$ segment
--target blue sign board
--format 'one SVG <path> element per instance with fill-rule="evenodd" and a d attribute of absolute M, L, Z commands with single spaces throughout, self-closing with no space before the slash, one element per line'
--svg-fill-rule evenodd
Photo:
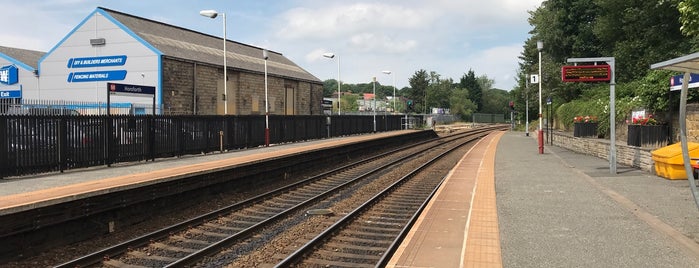
<path fill-rule="evenodd" d="M 671 78 L 670 83 L 671 87 L 670 88 L 671 91 L 680 90 L 683 84 L 683 75 L 676 75 Z M 696 74 L 690 73 L 690 80 L 688 86 L 688 88 L 694 88 L 699 87 L 699 74 Z"/>
<path fill-rule="evenodd" d="M 136 85 L 123 84 L 111 83 L 107 83 L 108 87 L 109 93 L 113 95 L 130 95 L 134 96 L 151 95 L 155 95 L 155 87 L 150 86 Z"/>
<path fill-rule="evenodd" d="M 127 59 L 127 55 L 118 55 L 114 56 L 107 56 L 93 57 L 73 58 L 69 58 L 67 66 L 69 68 L 79 68 L 96 67 L 117 66 L 121 66 L 125 65 Z"/>
<path fill-rule="evenodd" d="M 68 76 L 68 82 L 86 82 L 105 81 L 109 81 L 124 80 L 126 76 L 127 72 L 126 70 L 112 70 L 108 71 L 81 72 L 70 73 Z"/>
<path fill-rule="evenodd" d="M 19 98 L 23 97 L 22 96 L 22 90 L 21 85 L 19 89 L 5 90 L 0 90 L 0 99 Z"/>
<path fill-rule="evenodd" d="M 18 83 L 18 69 L 16 66 L 12 65 L 7 65 L 9 66 L 4 66 L 0 68 L 0 84 L 11 85 Z"/>

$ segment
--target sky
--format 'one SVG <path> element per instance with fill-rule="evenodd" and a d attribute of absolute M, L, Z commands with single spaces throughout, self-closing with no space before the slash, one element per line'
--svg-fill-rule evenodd
<path fill-rule="evenodd" d="M 408 79 L 421 69 L 438 73 L 443 78 L 451 78 L 457 81 L 471 69 L 478 76 L 484 75 L 495 81 L 494 88 L 510 90 L 515 86 L 520 54 L 532 28 L 528 23 L 529 13 L 539 7 L 543 0 L 420 0 L 349 1 L 345 0 L 156 0 L 141 1 L 133 0 L 0 0 L 0 26 L 0 45 L 48 52 L 98 6 L 217 36 L 223 36 L 223 20 L 219 17 L 213 20 L 198 14 L 200 10 L 211 9 L 226 14 L 226 33 L 228 39 L 281 53 L 321 80 L 338 79 L 338 57 L 340 65 L 340 80 L 344 83 L 369 83 L 375 77 L 382 85 L 392 85 L 394 81 L 398 89 L 409 86 Z M 329 52 L 337 55 L 332 60 L 322 56 Z"/>

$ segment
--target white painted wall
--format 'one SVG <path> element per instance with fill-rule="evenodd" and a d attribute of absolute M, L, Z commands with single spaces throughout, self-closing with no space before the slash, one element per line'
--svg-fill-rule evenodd
<path fill-rule="evenodd" d="M 101 10 L 97 9 L 82 22 L 60 42 L 39 62 L 40 88 L 29 96 L 44 99 L 95 102 L 107 102 L 107 82 L 152 86 L 156 87 L 156 94 L 160 94 L 159 81 L 159 55 L 146 45 L 128 29 L 124 28 Z M 80 68 L 69 68 L 68 63 L 71 58 L 114 56 L 125 55 L 126 59 L 125 64 L 121 66 L 107 66 Z M 88 82 L 68 82 L 69 73 L 82 72 L 105 71 L 114 71 L 117 70 L 126 70 L 125 80 Z M 142 97 L 116 96 L 112 95 L 110 101 L 146 104 L 152 104 L 152 98 Z M 94 46 L 90 44 L 90 39 L 103 38 L 107 41 L 105 45 Z"/>
<path fill-rule="evenodd" d="M 18 90 L 21 88 L 23 92 L 23 98 L 33 98 L 32 96 L 28 96 L 28 92 L 35 92 L 39 85 L 39 80 L 33 73 L 34 69 L 28 66 L 27 67 L 27 63 L 20 63 L 14 59 L 10 60 L 0 56 L 0 68 L 5 66 L 14 65 L 18 70 L 18 83 L 11 85 L 7 85 L 0 82 L 0 91 L 14 90 Z"/>

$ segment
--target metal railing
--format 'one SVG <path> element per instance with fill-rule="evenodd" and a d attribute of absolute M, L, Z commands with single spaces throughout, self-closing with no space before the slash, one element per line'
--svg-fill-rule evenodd
<path fill-rule="evenodd" d="M 126 162 L 153 160 L 157 158 L 217 152 L 265 146 L 265 119 L 264 115 L 240 116 L 218 116 L 128 115 L 22 115 L 0 115 L 0 148 L 0 177 L 18 176 L 52 172 L 60 172 L 70 169 Z M 310 140 L 373 132 L 373 117 L 344 115 L 338 116 L 273 116 L 269 116 L 270 143 L 275 144 Z M 382 115 L 376 117 L 376 128 L 379 132 L 404 129 L 401 123 L 405 116 L 397 115 Z"/>

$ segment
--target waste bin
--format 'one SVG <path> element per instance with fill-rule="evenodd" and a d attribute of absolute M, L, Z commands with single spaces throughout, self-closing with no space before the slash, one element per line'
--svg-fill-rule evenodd
<path fill-rule="evenodd" d="M 655 164 L 655 170 L 657 175 L 671 180 L 680 179 L 687 179 L 687 175 L 684 168 L 683 156 L 682 155 L 681 143 L 677 143 L 657 149 L 651 152 L 652 158 Z M 695 143 L 689 142 L 687 146 L 690 158 L 699 158 L 699 143 Z"/>

